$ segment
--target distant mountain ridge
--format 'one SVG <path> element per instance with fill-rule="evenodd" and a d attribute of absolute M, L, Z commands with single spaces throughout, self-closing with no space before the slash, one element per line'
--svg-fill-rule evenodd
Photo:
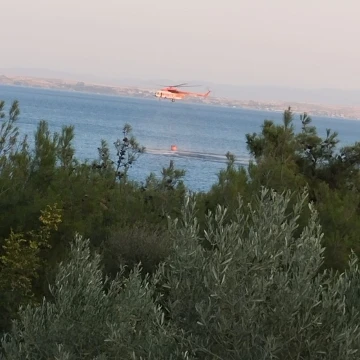
<path fill-rule="evenodd" d="M 44 78 L 54 78 L 66 80 L 83 81 L 112 86 L 122 86 L 147 88 L 154 89 L 164 85 L 168 85 L 185 82 L 192 84 L 201 84 L 203 88 L 208 88 L 212 91 L 212 95 L 220 98 L 224 98 L 240 100 L 250 100 L 270 102 L 293 102 L 315 104 L 351 106 L 360 106 L 360 89 L 349 90 L 333 89 L 310 89 L 294 88 L 278 86 L 259 86 L 222 84 L 193 79 L 179 79 L 175 80 L 167 79 L 158 79 L 148 80 L 133 78 L 108 78 L 86 73 L 78 74 L 62 71 L 58 71 L 40 68 L 0 68 L 0 75 L 37 77 Z"/>

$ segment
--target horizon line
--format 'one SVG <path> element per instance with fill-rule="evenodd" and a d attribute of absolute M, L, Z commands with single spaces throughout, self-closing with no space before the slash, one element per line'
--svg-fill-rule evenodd
<path fill-rule="evenodd" d="M 177 80 L 157 78 L 140 78 L 131 76 L 123 77 L 117 77 L 111 78 L 107 76 L 99 75 L 91 73 L 83 73 L 71 72 L 63 70 L 53 70 L 48 68 L 36 67 L 32 68 L 28 67 L 15 67 L 9 68 L 5 67 L 0 69 L 0 75 L 6 76 L 24 76 L 42 79 L 70 80 L 77 81 L 90 82 L 89 80 L 81 79 L 85 77 L 90 77 L 97 78 L 100 83 L 91 82 L 92 84 L 96 84 L 110 86 L 114 86 L 104 82 L 110 81 L 119 82 L 130 81 L 144 82 L 148 83 L 165 81 L 175 83 L 181 82 L 192 83 L 203 83 L 204 85 L 199 86 L 206 86 L 210 85 L 243 88 L 250 88 L 254 89 L 259 88 L 265 89 L 267 88 L 288 89 L 304 91 L 325 91 L 323 90 L 331 91 L 352 92 L 360 91 L 360 87 L 356 88 L 326 87 L 322 87 L 318 86 L 314 87 L 299 86 L 272 84 L 239 84 L 241 83 L 234 84 L 223 82 L 200 80 Z M 29 72 L 34 71 L 42 71 L 52 73 L 55 75 L 38 75 L 15 73 L 25 71 Z M 3 71 L 10 72 L 14 72 L 14 74 L 6 75 Z M 66 78 L 63 76 L 69 76 L 72 78 Z"/>

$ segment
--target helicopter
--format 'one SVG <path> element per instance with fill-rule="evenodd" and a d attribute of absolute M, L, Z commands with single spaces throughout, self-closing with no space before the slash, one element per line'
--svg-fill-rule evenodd
<path fill-rule="evenodd" d="M 202 97 L 206 98 L 210 93 L 210 89 L 208 92 L 204 93 L 200 93 L 184 91 L 179 90 L 178 88 L 187 87 L 194 87 L 197 85 L 189 85 L 186 83 L 181 83 L 183 84 L 172 85 L 166 86 L 155 92 L 155 97 L 159 97 L 159 101 L 162 98 L 166 99 L 170 99 L 173 103 L 176 100 L 181 100 L 185 98 L 186 97 L 192 96 L 197 97 Z"/>

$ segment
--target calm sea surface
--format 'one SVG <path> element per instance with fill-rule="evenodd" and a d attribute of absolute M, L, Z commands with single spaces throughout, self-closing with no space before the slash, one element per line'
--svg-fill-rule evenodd
<path fill-rule="evenodd" d="M 98 157 L 97 149 L 102 138 L 107 141 L 113 154 L 115 155 L 114 142 L 122 136 L 121 129 L 126 122 L 133 126 L 133 132 L 140 144 L 146 147 L 147 153 L 142 155 L 135 166 L 130 171 L 130 177 L 139 181 L 144 181 L 151 171 L 159 175 L 162 168 L 168 166 L 170 159 L 174 159 L 176 168 L 186 169 L 185 184 L 194 191 L 207 191 L 216 180 L 218 172 L 225 167 L 225 153 L 229 151 L 235 154 L 239 162 L 245 164 L 249 158 L 245 141 L 245 134 L 260 131 L 264 119 L 271 119 L 278 123 L 282 121 L 282 113 L 246 110 L 226 107 L 192 104 L 180 101 L 174 103 L 156 99 L 140 99 L 80 93 L 7 86 L 0 86 L 0 100 L 6 100 L 8 109 L 11 101 L 17 99 L 20 103 L 21 113 L 18 123 L 21 133 L 32 135 L 35 131 L 39 120 L 47 120 L 51 131 L 60 131 L 63 125 L 74 125 L 76 156 L 81 159 L 94 159 Z M 360 140 L 360 121 L 312 116 L 314 125 L 318 128 L 319 134 L 326 135 L 326 128 L 338 131 L 341 145 L 351 144 Z M 171 145 L 177 145 L 178 153 L 170 151 Z M 300 127 L 299 119 L 295 126 Z"/>

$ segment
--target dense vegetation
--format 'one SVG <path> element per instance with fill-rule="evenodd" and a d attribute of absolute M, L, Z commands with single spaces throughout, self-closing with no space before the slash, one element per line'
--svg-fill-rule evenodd
<path fill-rule="evenodd" d="M 38 124 L 32 149 L 25 138 L 20 138 L 16 123 L 20 110 L 16 100 L 6 114 L 4 101 L 0 103 L 0 333 L 4 334 L 1 347 L 5 359 L 297 359 L 358 359 L 360 348 L 359 312 L 360 276 L 358 266 L 360 223 L 360 143 L 338 149 L 338 135 L 330 130 L 321 138 L 307 113 L 300 116 L 301 131 L 295 134 L 294 125 L 295 118 L 290 108 L 284 112 L 283 123 L 278 125 L 266 119 L 258 134 L 246 134 L 247 147 L 253 159 L 247 168 L 235 166 L 234 155 L 227 153 L 228 163 L 209 192 L 191 194 L 182 183 L 184 172 L 176 169 L 173 162 L 157 176 L 150 173 L 145 185 L 129 180 L 128 172 L 144 150 L 133 136 L 131 127 L 126 124 L 121 138 L 110 148 L 104 139 L 99 148 L 99 159 L 89 163 L 76 160 L 73 144 L 74 132 L 73 126 L 65 126 L 60 133 L 51 133 L 45 120 Z"/>

